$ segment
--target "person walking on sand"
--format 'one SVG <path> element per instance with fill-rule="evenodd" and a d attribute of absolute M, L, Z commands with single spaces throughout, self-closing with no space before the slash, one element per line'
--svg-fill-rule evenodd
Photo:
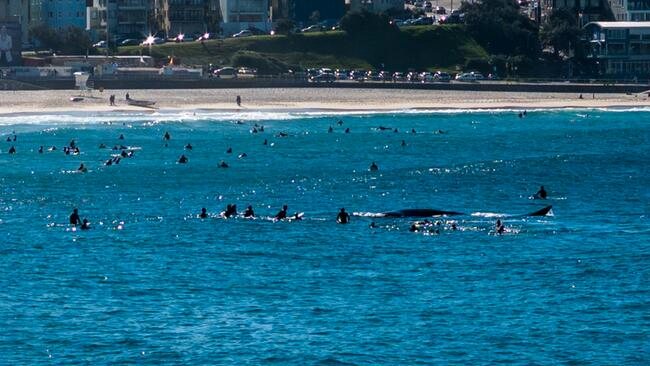
<path fill-rule="evenodd" d="M 241 107 L 241 97 L 242 96 L 238 95 L 236 97 L 236 102 L 239 107 Z"/>

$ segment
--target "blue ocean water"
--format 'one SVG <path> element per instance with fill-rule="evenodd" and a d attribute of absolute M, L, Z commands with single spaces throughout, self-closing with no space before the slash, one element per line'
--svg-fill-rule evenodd
<path fill-rule="evenodd" d="M 0 125 L 0 354 L 0 364 L 298 364 L 303 365 L 494 364 L 650 365 L 650 131 L 647 111 L 562 110 L 529 112 L 524 119 L 512 111 L 469 113 L 400 112 L 379 114 L 259 113 L 236 115 L 199 111 L 194 114 L 158 114 L 2 117 Z M 408 232 L 412 220 L 371 217 L 375 213 L 405 208 L 432 208 L 465 212 L 466 216 L 441 219 L 440 234 Z M 223 219 L 218 216 L 228 203 L 254 207 L 259 219 Z M 66 222 L 74 207 L 93 224 L 91 231 L 72 230 Z M 135 148 L 135 155 L 109 167 L 103 164 L 120 144 Z M 284 203 L 291 213 L 304 212 L 303 221 L 269 221 Z M 505 216 L 534 211 L 552 203 L 553 215 L 542 217 Z M 341 207 L 356 213 L 349 225 L 337 225 L 334 218 Z M 66 156 L 61 149 L 74 139 L 82 153 Z M 501 217 L 508 229 L 504 235 L 493 234 L 495 220 Z M 550 194 L 547 200 L 530 199 L 542 184 Z M 207 207 L 210 219 L 197 218 L 201 207 Z M 176 164 L 181 153 L 190 158 L 188 164 Z M 367 170 L 373 160 L 380 167 L 376 173 Z M 167 147 L 161 136 L 167 131 L 172 135 Z M 90 171 L 74 173 L 82 161 Z M 226 169 L 216 167 L 222 159 L 231 166 Z M 16 142 L 4 142 L 15 130 Z M 264 132 L 251 133 L 256 123 Z M 13 144 L 18 153 L 6 154 Z M 450 230 L 451 219 L 460 230 Z"/>

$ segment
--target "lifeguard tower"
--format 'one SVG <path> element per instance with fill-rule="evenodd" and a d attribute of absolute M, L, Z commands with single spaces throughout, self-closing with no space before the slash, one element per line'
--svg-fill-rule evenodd
<path fill-rule="evenodd" d="M 92 96 L 92 89 L 88 87 L 87 83 L 90 75 L 86 72 L 76 72 L 73 74 L 75 78 L 75 86 L 79 91 L 80 95 L 87 96 Z"/>

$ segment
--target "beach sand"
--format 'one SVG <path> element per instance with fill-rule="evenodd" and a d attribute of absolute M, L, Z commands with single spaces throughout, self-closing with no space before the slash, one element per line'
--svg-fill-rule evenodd
<path fill-rule="evenodd" d="M 155 107 L 160 112 L 190 110 L 233 111 L 239 109 L 249 111 L 381 111 L 412 109 L 518 109 L 559 108 L 650 107 L 650 102 L 645 95 L 609 94 L 585 94 L 581 100 L 577 94 L 543 93 L 457 91 L 425 90 L 349 89 L 329 88 L 262 88 L 258 89 L 203 89 L 181 90 L 107 90 L 103 92 L 93 91 L 91 96 L 79 102 L 71 102 L 69 97 L 79 95 L 77 91 L 65 90 L 31 91 L 0 91 L 0 115 L 21 114 L 64 113 L 75 111 L 104 112 L 147 111 L 151 109 L 126 105 L 124 97 L 127 91 L 133 99 L 156 101 Z M 115 93 L 117 106 L 109 106 L 108 97 Z M 234 99 L 239 94 L 242 98 L 242 108 L 237 107 Z"/>

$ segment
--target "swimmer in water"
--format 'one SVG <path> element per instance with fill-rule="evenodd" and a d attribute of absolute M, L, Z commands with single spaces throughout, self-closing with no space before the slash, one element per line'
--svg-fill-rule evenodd
<path fill-rule="evenodd" d="M 44 150 L 43 146 L 40 146 L 38 150 L 38 153 L 41 154 L 43 153 L 43 148 Z"/>
<path fill-rule="evenodd" d="M 505 227 L 503 223 L 502 223 L 500 219 L 498 219 L 495 225 L 495 231 L 496 233 L 501 235 L 502 234 L 505 232 Z"/>
<path fill-rule="evenodd" d="M 412 127 L 411 132 L 412 134 L 416 134 L 416 130 L 413 128 Z"/>
<path fill-rule="evenodd" d="M 11 147 L 8 151 L 9 154 L 15 154 L 16 152 L 16 148 L 13 146 L 11 146 Z"/>
<path fill-rule="evenodd" d="M 165 133 L 163 137 L 163 138 L 165 141 L 169 141 L 171 138 L 170 134 L 168 133 L 170 132 L 165 132 Z"/>
<path fill-rule="evenodd" d="M 87 172 L 87 169 L 83 163 L 81 163 L 77 170 L 77 171 L 82 172 Z"/>
<path fill-rule="evenodd" d="M 345 210 L 345 208 L 341 208 L 339 213 L 338 214 L 336 219 L 337 223 L 342 224 L 348 224 L 350 221 L 350 216 Z"/>
<path fill-rule="evenodd" d="M 186 150 L 192 150 L 193 148 L 193 147 L 189 142 L 185 147 Z"/>
<path fill-rule="evenodd" d="M 124 140 L 124 135 L 122 134 L 120 134 L 118 138 L 120 140 Z"/>
<path fill-rule="evenodd" d="M 90 225 L 88 219 L 84 218 L 80 228 L 82 230 L 88 230 L 90 229 Z"/>
<path fill-rule="evenodd" d="M 341 126 L 343 125 L 343 121 L 342 120 L 338 120 L 337 123 L 340 127 Z"/>
<path fill-rule="evenodd" d="M 106 147 L 107 146 L 103 143 L 100 143 L 99 148 L 101 149 L 105 149 Z"/>
<path fill-rule="evenodd" d="M 228 204 L 225 210 L 222 215 L 226 218 L 228 218 L 232 216 L 235 216 L 237 213 L 236 205 L 232 204 Z"/>
<path fill-rule="evenodd" d="M 284 204 L 282 210 L 278 212 L 275 216 L 275 219 L 278 220 L 286 219 L 287 215 L 287 212 L 288 206 Z"/>
<path fill-rule="evenodd" d="M 76 225 L 74 226 L 81 224 L 81 220 L 78 214 L 78 209 L 76 208 L 74 208 L 72 213 L 69 218 L 69 223 L 72 225 Z"/>
<path fill-rule="evenodd" d="M 218 167 L 221 168 L 229 168 L 229 166 L 226 162 L 222 160 L 219 164 Z"/>
<path fill-rule="evenodd" d="M 350 128 L 346 128 L 345 131 L 346 135 L 348 133 L 350 133 Z"/>
<path fill-rule="evenodd" d="M 202 208 L 201 211 L 200 215 L 199 213 L 199 218 L 204 219 L 208 217 L 207 210 L 206 208 Z"/>
<path fill-rule="evenodd" d="M 264 146 L 268 145 L 268 141 L 266 138 L 263 143 L 263 145 L 266 145 Z"/>
<path fill-rule="evenodd" d="M 184 164 L 188 162 L 188 158 L 183 154 L 183 156 L 182 154 L 178 161 L 179 164 Z"/>
<path fill-rule="evenodd" d="M 369 228 L 377 228 L 379 227 L 374 221 L 370 223 Z"/>
<path fill-rule="evenodd" d="M 233 150 L 232 150 L 231 146 L 230 148 L 229 146 L 226 152 L 226 153 L 231 154 Z"/>
<path fill-rule="evenodd" d="M 406 140 L 402 140 L 401 145 L 403 147 L 407 146 L 406 142 L 404 141 Z"/>
<path fill-rule="evenodd" d="M 369 168 L 369 171 L 378 171 L 378 167 L 376 163 L 374 162 L 373 161 Z"/>
<path fill-rule="evenodd" d="M 534 196 L 537 199 L 546 199 L 547 197 L 547 193 L 544 187 L 545 186 L 541 186 L 539 190 Z"/>
<path fill-rule="evenodd" d="M 333 132 L 333 128 L 331 125 L 328 129 L 328 133 L 332 133 Z"/>
<path fill-rule="evenodd" d="M 245 218 L 250 218 L 255 217 L 255 215 L 253 209 L 251 205 L 249 205 L 244 212 L 244 214 L 243 214 Z"/>

